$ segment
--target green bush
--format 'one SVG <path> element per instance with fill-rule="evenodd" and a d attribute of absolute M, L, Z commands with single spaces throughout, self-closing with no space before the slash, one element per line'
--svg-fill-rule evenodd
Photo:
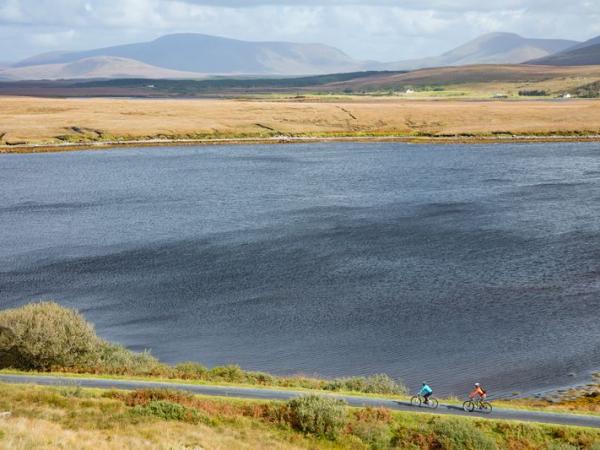
<path fill-rule="evenodd" d="M 135 415 L 151 416 L 166 420 L 181 421 L 193 423 L 199 423 L 200 417 L 197 411 L 179 404 L 161 400 L 156 401 L 152 401 L 144 405 L 135 406 L 131 411 Z"/>
<path fill-rule="evenodd" d="M 275 377 L 267 373 L 259 372 L 247 372 L 246 374 L 249 382 L 253 384 L 270 385 L 275 383 L 276 381 Z"/>
<path fill-rule="evenodd" d="M 351 434 L 358 437 L 372 449 L 376 450 L 389 448 L 392 437 L 391 427 L 387 423 L 381 422 L 370 422 L 358 421 L 351 424 Z"/>
<path fill-rule="evenodd" d="M 401 394 L 406 393 L 406 389 L 403 385 L 399 384 L 387 375 L 383 374 L 372 375 L 374 376 L 362 377 L 353 377 L 336 379 L 326 383 L 323 388 L 326 390 L 337 391 L 350 391 L 366 393 L 391 394 Z"/>
<path fill-rule="evenodd" d="M 201 379 L 206 375 L 207 371 L 206 367 L 198 363 L 190 362 L 184 362 L 176 365 L 175 370 L 176 375 L 178 378 L 194 380 Z"/>
<path fill-rule="evenodd" d="M 436 422 L 433 427 L 433 432 L 442 449 L 447 450 L 496 450 L 497 446 L 495 440 L 477 428 L 471 422 L 463 420 L 445 420 Z"/>
<path fill-rule="evenodd" d="M 224 381 L 229 382 L 240 382 L 245 381 L 246 377 L 244 371 L 237 365 L 230 365 L 226 366 L 221 366 L 212 368 L 209 372 L 210 378 Z"/>
<path fill-rule="evenodd" d="M 330 398 L 313 395 L 304 396 L 288 401 L 287 406 L 287 420 L 294 429 L 319 436 L 335 439 L 346 423 L 346 410 L 344 401 Z"/>
<path fill-rule="evenodd" d="M 549 94 L 545 90 L 541 90 L 521 90 L 517 93 L 521 96 L 545 96 Z"/>
<path fill-rule="evenodd" d="M 100 341 L 96 335 L 93 326 L 86 321 L 78 312 L 51 302 L 32 303 L 19 308 L 5 310 L 0 312 L 0 326 L 7 328 L 12 332 L 12 339 L 2 339 L 0 352 L 11 352 L 14 356 L 13 365 L 21 369 L 49 370 L 53 367 L 72 367 L 86 364 L 95 359 Z"/>
<path fill-rule="evenodd" d="M 97 359 L 90 367 L 83 367 L 83 369 L 90 369 L 96 372 L 109 374 L 160 375 L 168 375 L 170 368 L 160 362 L 147 351 L 139 353 L 130 351 L 122 346 L 103 341 L 99 343 Z"/>

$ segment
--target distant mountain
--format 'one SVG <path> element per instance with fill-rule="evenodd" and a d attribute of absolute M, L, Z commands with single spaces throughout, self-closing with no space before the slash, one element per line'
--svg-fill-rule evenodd
<path fill-rule="evenodd" d="M 303 44 L 283 42 L 250 42 L 199 34 L 174 34 L 162 37 L 150 42 L 124 45 L 79 52 L 60 52 L 40 55 L 20 62 L 14 67 L 20 67 L 72 63 L 83 59 L 99 57 L 116 57 L 134 60 L 149 65 L 177 71 L 230 75 L 234 74 L 257 75 L 284 75 L 317 74 L 360 70 L 362 65 L 338 49 L 320 44 Z"/>
<path fill-rule="evenodd" d="M 0 69 L 0 79 L 11 80 L 36 80 L 45 79 L 49 80 L 66 79 L 113 78 L 170 78 L 174 79 L 181 78 L 204 78 L 204 74 L 171 70 L 149 65 L 135 60 L 125 58 L 104 56 L 99 56 L 80 59 L 73 62 L 63 63 L 41 64 Z"/>
<path fill-rule="evenodd" d="M 478 64 L 518 64 L 536 58 L 540 58 L 563 50 L 576 45 L 577 41 L 550 39 L 528 39 L 513 33 L 505 33 L 497 32 L 484 35 L 439 56 L 414 60 L 402 61 L 385 65 L 385 68 L 392 70 L 410 70 L 422 68 L 471 65 Z"/>
<path fill-rule="evenodd" d="M 565 50 L 549 56 L 541 58 L 537 58 L 527 63 L 534 64 L 544 65 L 567 66 L 596 65 L 600 65 L 600 36 L 573 46 Z"/>
<path fill-rule="evenodd" d="M 512 33 L 493 33 L 487 34 L 439 56 L 414 60 L 389 63 L 356 60 L 336 48 L 320 44 L 304 44 L 284 42 L 251 42 L 199 34 L 176 34 L 164 36 L 153 41 L 75 52 L 55 52 L 43 54 L 22 61 L 8 68 L 0 69 L 0 79 L 14 79 L 121 78 L 200 78 L 209 75 L 223 75 L 230 76 L 243 75 L 276 76 L 314 75 L 355 72 L 368 70 L 391 71 L 404 71 L 422 68 L 456 66 L 479 64 L 516 64 L 554 54 L 577 45 L 576 41 L 545 39 L 528 39 Z"/>

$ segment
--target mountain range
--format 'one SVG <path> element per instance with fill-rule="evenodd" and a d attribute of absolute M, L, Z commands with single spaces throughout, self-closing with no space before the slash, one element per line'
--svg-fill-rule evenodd
<path fill-rule="evenodd" d="M 600 64 L 600 37 L 581 43 L 575 41 L 555 39 L 528 39 L 512 33 L 492 33 L 484 35 L 452 50 L 435 57 L 385 63 L 374 61 L 363 61 L 354 59 L 342 51 L 328 45 L 284 42 L 251 42 L 200 34 L 187 33 L 167 35 L 152 41 L 74 52 L 52 52 L 31 57 L 9 67 L 0 68 L 0 79 L 13 80 L 127 78 L 204 78 L 212 76 L 286 76 L 352 72 L 368 70 L 413 70 L 422 68 L 487 64 L 519 64 L 524 63 L 556 65 Z"/>
<path fill-rule="evenodd" d="M 530 61 L 530 63 L 535 64 L 561 66 L 571 66 L 592 65 L 596 65 L 600 64 L 600 36 L 599 36 L 582 43 L 577 44 L 557 53 Z"/>
<path fill-rule="evenodd" d="M 465 44 L 436 57 L 426 58 L 409 61 L 402 61 L 384 65 L 391 70 L 412 70 L 424 68 L 470 65 L 479 64 L 519 64 L 535 58 L 539 58 L 559 52 L 579 43 L 575 41 L 552 39 L 528 39 L 513 33 L 496 32 L 483 35 Z"/>

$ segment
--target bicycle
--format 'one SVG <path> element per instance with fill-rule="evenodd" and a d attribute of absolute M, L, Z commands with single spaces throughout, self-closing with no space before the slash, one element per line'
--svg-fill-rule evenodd
<path fill-rule="evenodd" d="M 421 394 L 417 394 L 411 398 L 411 404 L 412 406 L 421 407 L 426 407 L 430 408 L 435 409 L 438 407 L 439 403 L 437 399 L 433 397 L 430 396 L 427 403 L 425 403 L 425 399 L 424 398 Z"/>
<path fill-rule="evenodd" d="M 493 408 L 491 403 L 484 400 L 480 398 L 481 399 L 469 399 L 463 403 L 463 408 L 465 412 L 473 412 L 477 409 L 480 413 L 489 414 L 492 412 Z"/>

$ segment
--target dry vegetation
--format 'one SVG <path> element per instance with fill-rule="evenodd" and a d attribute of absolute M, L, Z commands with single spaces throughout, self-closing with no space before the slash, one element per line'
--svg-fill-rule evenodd
<path fill-rule="evenodd" d="M 327 449 L 386 449 L 465 450 L 527 449 L 596 450 L 600 449 L 600 430 L 524 424 L 507 422 L 392 412 L 382 409 L 353 409 L 318 398 L 306 398 L 285 403 L 208 398 L 172 391 L 146 390 L 127 392 L 106 392 L 76 388 L 58 388 L 0 384 L 0 409 L 13 412 L 9 418 L 0 419 L 0 447 L 12 450 L 69 448 L 90 449 L 249 449 L 261 448 L 278 449 L 322 448 Z"/>
<path fill-rule="evenodd" d="M 480 136 L 507 137 L 514 135 L 544 135 L 579 136 L 600 134 L 600 102 L 592 100 L 562 101 L 414 101 L 396 98 L 361 97 L 356 100 L 322 101 L 306 98 L 296 101 L 209 100 L 52 99 L 0 97 L 0 151 L 10 151 L 15 144 L 43 143 L 47 144 L 78 143 L 127 140 L 175 139 L 261 138 L 286 137 L 379 137 L 383 136 L 467 138 Z"/>
<path fill-rule="evenodd" d="M 349 89 L 353 92 L 411 88 L 417 90 L 424 88 L 441 88 L 437 92 L 425 89 L 425 96 L 439 96 L 488 97 L 496 93 L 504 93 L 510 96 L 518 96 L 519 90 L 542 90 L 547 92 L 548 96 L 555 96 L 574 91 L 579 87 L 600 79 L 600 66 L 586 66 L 562 67 L 531 65 L 473 65 L 467 66 L 423 69 L 401 74 L 384 74 L 327 84 L 320 89 L 339 90 Z"/>

